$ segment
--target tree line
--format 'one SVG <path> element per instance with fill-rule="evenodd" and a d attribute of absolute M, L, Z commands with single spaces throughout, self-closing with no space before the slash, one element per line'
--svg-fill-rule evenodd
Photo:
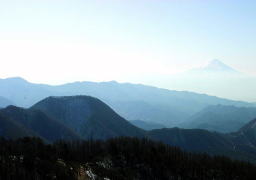
<path fill-rule="evenodd" d="M 249 163 L 240 161 L 232 160 L 226 157 L 218 156 L 210 156 L 206 154 L 198 154 L 185 152 L 176 147 L 172 147 L 164 144 L 146 139 L 142 139 L 125 137 L 121 137 L 102 141 L 93 140 L 83 141 L 59 141 L 52 144 L 47 144 L 38 138 L 25 138 L 14 140 L 0 139 L 0 180 L 44 180 L 53 179 L 66 180 L 81 179 L 81 169 L 85 173 L 91 172 L 96 176 L 91 178 L 100 179 L 108 178 L 113 179 L 131 180 L 135 179 L 162 180 L 240 180 L 246 180 L 255 179 L 256 175 L 256 165 Z M 90 175 L 86 177 L 90 179 Z"/>

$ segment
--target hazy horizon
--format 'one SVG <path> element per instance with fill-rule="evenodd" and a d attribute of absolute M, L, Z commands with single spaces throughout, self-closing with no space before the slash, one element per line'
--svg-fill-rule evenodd
<path fill-rule="evenodd" d="M 197 88 L 198 84 L 205 84 L 186 79 L 186 84 L 180 84 L 180 80 L 175 77 L 188 70 L 203 66 L 213 59 L 218 59 L 230 67 L 251 77 L 256 76 L 256 54 L 254 50 L 254 43 L 256 39 L 253 35 L 256 29 L 255 16 L 256 2 L 251 0 L 240 1 L 236 0 L 210 0 L 206 1 L 198 0 L 169 1 L 161 0 L 141 0 L 137 1 L 133 0 L 128 1 L 108 0 L 104 1 L 96 0 L 53 1 L 49 0 L 40 1 L 26 0 L 22 1 L 15 0 L 1 1 L 0 12 L 0 58 L 1 62 L 0 71 L 0 78 L 15 77 L 21 77 L 33 83 L 44 83 L 54 85 L 77 81 L 112 81 L 138 83 L 176 90 L 185 90 L 208 94 L 231 99 L 251 101 L 256 101 L 248 91 L 253 91 L 254 87 L 248 86 L 254 82 L 248 80 L 244 81 L 236 80 L 231 87 L 236 90 L 236 86 L 242 86 L 244 89 L 233 94 L 228 92 L 226 87 L 216 89 L 227 82 L 218 83 L 213 82 L 217 87 L 208 86 Z"/>

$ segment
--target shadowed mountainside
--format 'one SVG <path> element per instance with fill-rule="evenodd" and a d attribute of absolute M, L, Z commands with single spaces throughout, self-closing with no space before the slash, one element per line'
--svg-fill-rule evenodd
<path fill-rule="evenodd" d="M 228 134 L 224 134 L 197 129 L 193 129 L 189 130 L 176 128 L 166 129 L 161 129 L 149 131 L 145 131 L 134 126 L 116 113 L 108 106 L 98 99 L 87 96 L 73 96 L 69 97 L 49 97 L 39 102 L 29 109 L 24 109 L 10 106 L 0 111 L 0 115 L 8 119 L 2 119 L 0 123 L 14 121 L 14 128 L 21 129 L 21 137 L 29 135 L 30 136 L 38 136 L 52 142 L 57 139 L 68 139 L 70 134 L 74 135 L 73 138 L 92 139 L 108 139 L 114 137 L 126 136 L 133 137 L 147 137 L 151 139 L 175 146 L 177 146 L 188 151 L 199 152 L 204 152 L 216 155 L 226 155 L 233 158 L 244 160 L 248 160 L 256 162 L 256 151 L 254 137 L 250 135 L 256 132 L 255 128 L 249 131 L 244 131 Z M 6 129 L 1 131 L 3 136 L 7 137 L 11 137 L 10 134 L 5 135 L 3 132 L 10 132 Z M 63 131 L 67 133 L 63 138 Z M 246 142 L 241 140 L 246 138 Z M 31 134 L 25 134 L 31 131 Z M 17 134 L 14 138 L 19 137 Z M 243 134 L 249 134 L 246 136 Z"/>
<path fill-rule="evenodd" d="M 98 99 L 92 97 L 86 96 L 70 96 L 68 97 L 50 97 L 43 100 L 31 107 L 31 109 L 36 109 L 41 111 L 53 118 L 64 124 L 70 128 L 82 137 L 86 139 L 92 138 L 95 139 L 105 139 L 118 136 L 130 136 L 143 137 L 144 131 L 134 126 L 120 116 L 104 103 Z"/>
<path fill-rule="evenodd" d="M 71 140 L 80 139 L 80 137 L 69 128 L 59 123 L 42 112 L 37 110 L 25 109 L 13 106 L 8 106 L 8 107 L 0 110 L 0 116 L 8 118 L 3 118 L 0 122 L 6 124 L 5 126 L 1 126 L 0 129 L 3 129 L 5 133 L 3 135 L 4 137 L 11 138 L 15 138 L 27 136 L 34 136 L 42 138 L 47 141 L 51 142 L 62 139 Z"/>

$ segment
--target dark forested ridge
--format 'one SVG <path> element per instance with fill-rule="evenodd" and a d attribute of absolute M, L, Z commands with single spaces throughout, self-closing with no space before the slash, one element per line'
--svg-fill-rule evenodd
<path fill-rule="evenodd" d="M 0 132 L 1 136 L 9 138 L 16 138 L 28 136 L 34 136 L 39 137 L 49 142 L 52 142 L 61 139 L 71 140 L 72 139 L 79 139 L 79 135 L 75 133 L 69 128 L 55 120 L 51 118 L 43 112 L 37 110 L 20 108 L 15 106 L 9 106 L 0 110 L 0 118 Z"/>
<path fill-rule="evenodd" d="M 28 136 L 34 136 L 39 137 L 49 142 L 61 139 L 69 140 L 72 139 L 106 139 L 114 137 L 122 136 L 143 137 L 145 134 L 144 130 L 138 128 L 127 121 L 116 113 L 108 106 L 98 99 L 88 96 L 71 96 L 67 97 L 49 97 L 39 102 L 32 107 L 28 109 L 13 106 L 9 106 L 0 110 L 0 136 L 8 138 L 16 138 Z"/>
<path fill-rule="evenodd" d="M 0 136 L 3 137 L 13 139 L 15 139 L 27 136 L 36 136 L 36 134 L 35 134 L 31 131 L 26 128 L 19 123 L 16 122 L 9 118 L 5 116 L 3 116 L 0 112 Z"/>
<path fill-rule="evenodd" d="M 169 128 L 147 131 L 141 129 L 134 126 L 120 116 L 108 106 L 98 99 L 88 96 L 67 96 L 62 97 L 50 97 L 43 100 L 28 109 L 11 106 L 0 110 L 0 136 L 14 139 L 27 136 L 34 137 L 39 137 L 48 142 L 53 142 L 60 139 L 68 140 L 81 139 L 85 140 L 92 139 L 96 140 L 124 136 L 142 138 L 146 137 L 153 140 L 160 141 L 166 144 L 179 147 L 187 151 L 193 152 L 208 153 L 214 155 L 225 155 L 231 158 L 248 161 L 256 163 L 256 130 L 253 123 L 246 125 L 247 128 L 241 128 L 244 130 L 229 134 L 224 134 L 197 129 L 189 129 Z"/>
<path fill-rule="evenodd" d="M 85 139 L 93 138 L 94 139 L 106 139 L 119 136 L 123 136 L 144 137 L 144 131 L 131 124 L 126 120 L 119 115 L 103 102 L 96 98 L 88 96 L 66 96 L 62 97 L 49 97 L 37 103 L 29 109 L 35 110 L 39 110 L 61 123 L 68 127 Z"/>
<path fill-rule="evenodd" d="M 249 161 L 255 163 L 256 161 L 256 150 L 255 137 L 250 134 L 239 133 L 223 134 L 220 133 L 207 131 L 208 130 L 194 129 L 167 128 L 165 129 L 153 130 L 147 132 L 149 138 L 158 141 L 160 141 L 166 144 L 179 147 L 187 151 L 194 152 L 203 152 L 214 155 L 224 155 L 234 159 Z M 250 132 L 256 132 L 256 128 Z"/>
<path fill-rule="evenodd" d="M 45 144 L 40 139 L 30 138 L 24 138 L 15 141 L 0 139 L 0 180 L 47 180 L 51 179 L 64 180 L 89 180 L 98 179 L 131 180 L 135 179 L 142 180 L 154 180 L 158 179 L 165 180 L 236 180 L 254 180 L 256 176 L 256 166 L 249 163 L 236 161 L 231 160 L 225 157 L 211 157 L 205 154 L 196 154 L 184 152 L 177 148 L 166 145 L 146 139 L 126 138 L 120 138 L 110 139 L 106 141 L 82 141 L 70 142 L 60 141 L 53 144 Z"/>

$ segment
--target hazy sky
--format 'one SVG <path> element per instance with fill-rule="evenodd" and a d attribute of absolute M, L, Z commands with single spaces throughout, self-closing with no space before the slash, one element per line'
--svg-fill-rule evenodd
<path fill-rule="evenodd" d="M 143 78 L 153 74 L 170 74 L 180 72 L 203 64 L 208 61 L 216 58 L 241 71 L 256 75 L 256 45 L 256 0 L 250 0 L 90 0 L 9 0 L 0 0 L 0 78 L 12 76 L 21 76 L 33 82 L 40 82 L 56 84 L 78 80 L 103 81 L 114 80 L 131 82 L 137 78 L 141 78 L 143 84 Z"/>

